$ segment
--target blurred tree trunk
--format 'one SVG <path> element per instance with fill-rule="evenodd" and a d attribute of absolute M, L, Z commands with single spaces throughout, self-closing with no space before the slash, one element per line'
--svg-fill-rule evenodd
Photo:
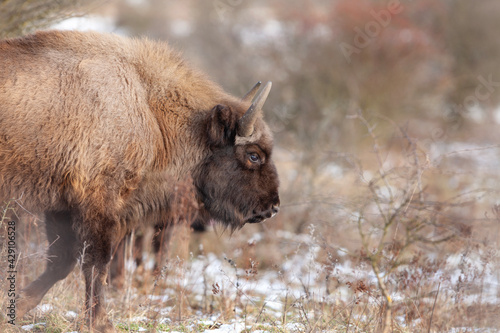
<path fill-rule="evenodd" d="M 82 15 L 96 0 L 85 1 L 81 0 L 60 0 L 56 1 L 52 0 L 0 0 L 0 39 L 18 36 L 26 34 L 38 29 L 45 28 L 66 18 Z"/>

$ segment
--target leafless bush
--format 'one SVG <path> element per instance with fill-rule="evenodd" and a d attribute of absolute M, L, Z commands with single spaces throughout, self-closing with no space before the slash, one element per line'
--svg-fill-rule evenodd
<path fill-rule="evenodd" d="M 421 321 L 421 328 L 430 329 L 436 319 L 434 312 L 440 311 L 437 321 L 442 324 L 444 313 L 442 309 L 451 305 L 446 301 L 436 304 L 441 298 L 450 296 L 443 289 L 457 288 L 454 297 L 459 297 L 465 289 L 467 294 L 474 294 L 471 280 L 478 288 L 475 293 L 479 296 L 483 287 L 479 286 L 484 279 L 489 266 L 494 260 L 491 247 L 472 238 L 473 223 L 478 220 L 472 216 L 457 218 L 476 203 L 469 198 L 485 196 L 494 192 L 488 189 L 473 189 L 474 185 L 466 191 L 458 193 L 447 199 L 436 196 L 432 184 L 436 169 L 426 151 L 404 129 L 393 124 L 399 132 L 402 150 L 397 152 L 397 158 L 391 158 L 392 153 L 385 150 L 379 140 L 374 126 L 360 112 L 351 117 L 363 124 L 372 143 L 373 158 L 368 169 L 364 167 L 361 159 L 349 157 L 348 161 L 358 176 L 356 184 L 358 190 L 347 208 L 348 223 L 357 229 L 360 244 L 358 252 L 352 256 L 358 258 L 360 264 L 367 263 L 373 272 L 376 288 L 363 280 L 349 280 L 345 283 L 356 293 L 365 294 L 380 300 L 380 324 L 382 332 L 389 332 L 397 329 L 399 323 L 394 320 L 395 316 L 405 315 L 407 328 L 412 326 L 411 322 L 416 319 Z M 464 262 L 459 280 L 455 281 L 446 254 L 457 255 L 456 247 L 462 254 Z M 486 305 L 478 299 L 477 307 Z M 473 252 L 479 253 L 478 259 L 474 259 Z M 474 264 L 470 260 L 482 262 Z M 470 251 L 472 245 L 476 250 Z"/>

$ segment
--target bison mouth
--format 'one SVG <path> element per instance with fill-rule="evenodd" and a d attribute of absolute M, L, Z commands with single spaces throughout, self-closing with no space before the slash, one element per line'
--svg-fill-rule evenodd
<path fill-rule="evenodd" d="M 262 222 L 267 219 L 273 217 L 277 214 L 279 210 L 278 206 L 274 206 L 269 209 L 261 212 L 255 212 L 254 210 L 253 214 L 245 219 L 245 223 L 258 223 Z"/>

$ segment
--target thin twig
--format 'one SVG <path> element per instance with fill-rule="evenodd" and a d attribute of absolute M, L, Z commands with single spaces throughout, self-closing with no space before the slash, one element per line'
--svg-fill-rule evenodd
<path fill-rule="evenodd" d="M 354 303 L 353 301 L 352 306 L 350 310 L 348 321 L 346 327 L 347 325 L 346 332 L 347 333 L 348 333 L 350 325 L 350 322 L 353 310 L 356 303 L 354 299 Z"/>
<path fill-rule="evenodd" d="M 431 332 L 431 328 L 433 317 L 435 307 L 437 300 L 438 295 L 440 290 L 440 286 L 441 282 L 439 282 L 437 291 L 435 296 L 434 303 L 432 308 L 431 315 L 429 323 L 428 332 L 429 333 Z"/>

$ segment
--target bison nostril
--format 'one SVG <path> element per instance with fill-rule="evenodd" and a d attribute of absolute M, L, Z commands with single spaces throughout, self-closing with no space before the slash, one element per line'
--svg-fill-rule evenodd
<path fill-rule="evenodd" d="M 272 216 L 276 215 L 279 211 L 279 205 L 273 205 L 271 211 L 272 209 Z"/>

